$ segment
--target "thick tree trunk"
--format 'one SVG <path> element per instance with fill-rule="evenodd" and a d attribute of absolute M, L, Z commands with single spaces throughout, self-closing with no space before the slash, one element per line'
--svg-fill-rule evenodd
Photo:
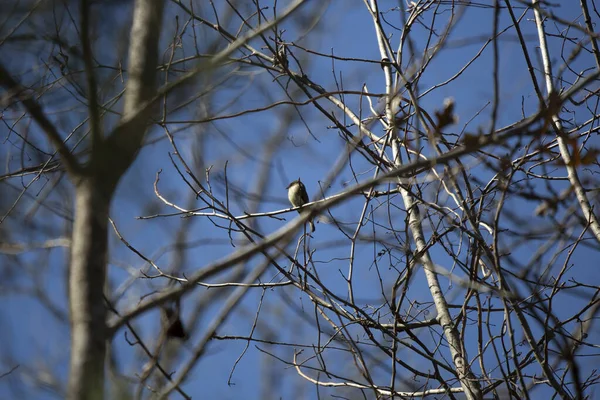
<path fill-rule="evenodd" d="M 72 240 L 71 260 L 69 282 L 72 343 L 71 351 L 69 385 L 68 391 L 70 400 L 88 399 L 104 399 L 104 363 L 106 348 L 106 309 L 103 292 L 106 277 L 108 212 L 111 197 L 107 190 L 102 190 L 94 179 L 84 177 L 76 187 L 76 202 L 75 217 Z"/>
<path fill-rule="evenodd" d="M 125 96 L 124 114 L 120 124 L 107 138 L 102 140 L 98 126 L 93 134 L 96 139 L 93 144 L 93 152 L 89 165 L 83 174 L 75 177 L 76 185 L 76 207 L 73 234 L 69 286 L 70 295 L 72 340 L 68 394 L 69 400 L 104 400 L 104 366 L 107 339 L 106 310 L 103 292 L 106 276 L 107 250 L 107 228 L 111 198 L 119 180 L 134 160 L 142 144 L 152 107 L 138 110 L 147 101 L 151 99 L 155 92 L 158 45 L 162 23 L 163 0 L 136 0 L 134 9 L 129 49 L 127 90 Z"/>

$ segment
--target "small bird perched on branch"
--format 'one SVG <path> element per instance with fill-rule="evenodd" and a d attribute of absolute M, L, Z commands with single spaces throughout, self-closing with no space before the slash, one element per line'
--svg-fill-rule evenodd
<path fill-rule="evenodd" d="M 309 202 L 308 194 L 304 185 L 299 178 L 298 179 L 290 183 L 287 188 L 288 190 L 288 198 L 293 207 L 297 207 L 301 206 Z M 311 218 L 307 221 L 310 225 L 311 232 L 315 232 L 315 227 Z M 297 210 L 301 214 L 307 211 Z"/>

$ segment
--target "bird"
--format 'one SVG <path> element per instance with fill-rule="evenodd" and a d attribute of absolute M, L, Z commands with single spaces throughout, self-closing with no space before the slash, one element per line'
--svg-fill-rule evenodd
<path fill-rule="evenodd" d="M 298 180 L 293 181 L 287 186 L 288 194 L 288 198 L 293 207 L 299 207 L 309 202 L 308 195 L 305 186 L 301 181 L 299 177 Z M 311 232 L 315 232 L 315 226 L 311 218 L 307 221 L 310 225 Z M 302 214 L 302 213 L 307 211 L 298 210 L 298 213 Z"/>
<path fill-rule="evenodd" d="M 168 338 L 176 338 L 185 339 L 187 338 L 187 334 L 184 327 L 179 315 L 179 311 L 177 308 L 169 306 L 162 306 L 163 316 L 163 323 L 166 330 L 166 334 Z"/>

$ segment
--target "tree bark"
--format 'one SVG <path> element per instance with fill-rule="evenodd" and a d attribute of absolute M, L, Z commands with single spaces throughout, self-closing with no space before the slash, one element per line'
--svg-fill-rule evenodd
<path fill-rule="evenodd" d="M 471 370 L 465 353 L 462 339 L 454 323 L 438 279 L 436 269 L 429 252 L 423 229 L 417 201 L 405 184 L 400 179 L 397 187 L 402 196 L 405 208 L 408 214 L 408 227 L 414 240 L 417 254 L 421 254 L 419 260 L 423 265 L 425 274 L 438 316 L 437 317 L 449 346 L 452 361 L 456 369 L 457 376 L 465 396 L 469 400 L 479 400 L 483 398 L 479 382 Z M 396 168 L 401 168 L 403 164 L 401 157 L 400 143 L 402 139 L 398 135 L 398 128 L 395 123 L 396 119 L 392 104 L 392 100 L 396 95 L 394 83 L 392 77 L 392 71 L 390 63 L 382 66 L 385 75 L 387 96 L 385 110 L 386 114 L 385 131 L 391 136 L 390 146 L 392 150 L 393 162 Z M 392 52 L 388 53 L 385 37 L 379 16 L 377 2 L 372 0 L 370 4 L 378 41 L 381 59 L 388 59 Z M 412 93 L 413 103 L 417 104 Z"/>
<path fill-rule="evenodd" d="M 76 205 L 73 232 L 69 284 L 72 339 L 68 396 L 69 400 L 104 400 L 104 368 L 108 335 L 104 294 L 108 246 L 107 232 L 110 205 L 117 183 L 135 159 L 142 144 L 152 110 L 152 104 L 143 104 L 151 100 L 156 91 L 156 70 L 158 59 L 158 45 L 162 22 L 163 0 L 136 0 L 134 9 L 129 49 L 128 76 L 123 117 L 118 127 L 105 139 L 101 136 L 99 124 L 92 128 L 93 145 L 90 162 L 83 172 L 75 173 L 73 178 L 76 188 Z M 91 109 L 91 114 L 98 111 Z"/>
<path fill-rule="evenodd" d="M 69 399 L 88 399 L 92 400 L 104 398 L 104 363 L 106 348 L 106 309 L 103 292 L 106 277 L 108 212 L 110 203 L 111 192 L 104 189 L 91 177 L 82 178 L 76 186 L 75 219 L 73 228 L 69 284 L 72 340 L 69 383 L 68 387 Z"/>

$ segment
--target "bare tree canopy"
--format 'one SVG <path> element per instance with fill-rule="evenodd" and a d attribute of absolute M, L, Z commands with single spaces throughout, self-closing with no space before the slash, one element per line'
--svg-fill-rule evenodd
<path fill-rule="evenodd" d="M 265 399 L 535 399 L 539 398 L 592 399 L 599 391 L 600 229 L 600 139 L 600 33 L 600 4 L 595 0 L 375 0 L 353 1 L 201 0 L 69 1 L 20 0 L 0 5 L 0 297 L 1 301 L 0 398 L 49 399 L 159 399 L 224 398 Z"/>

